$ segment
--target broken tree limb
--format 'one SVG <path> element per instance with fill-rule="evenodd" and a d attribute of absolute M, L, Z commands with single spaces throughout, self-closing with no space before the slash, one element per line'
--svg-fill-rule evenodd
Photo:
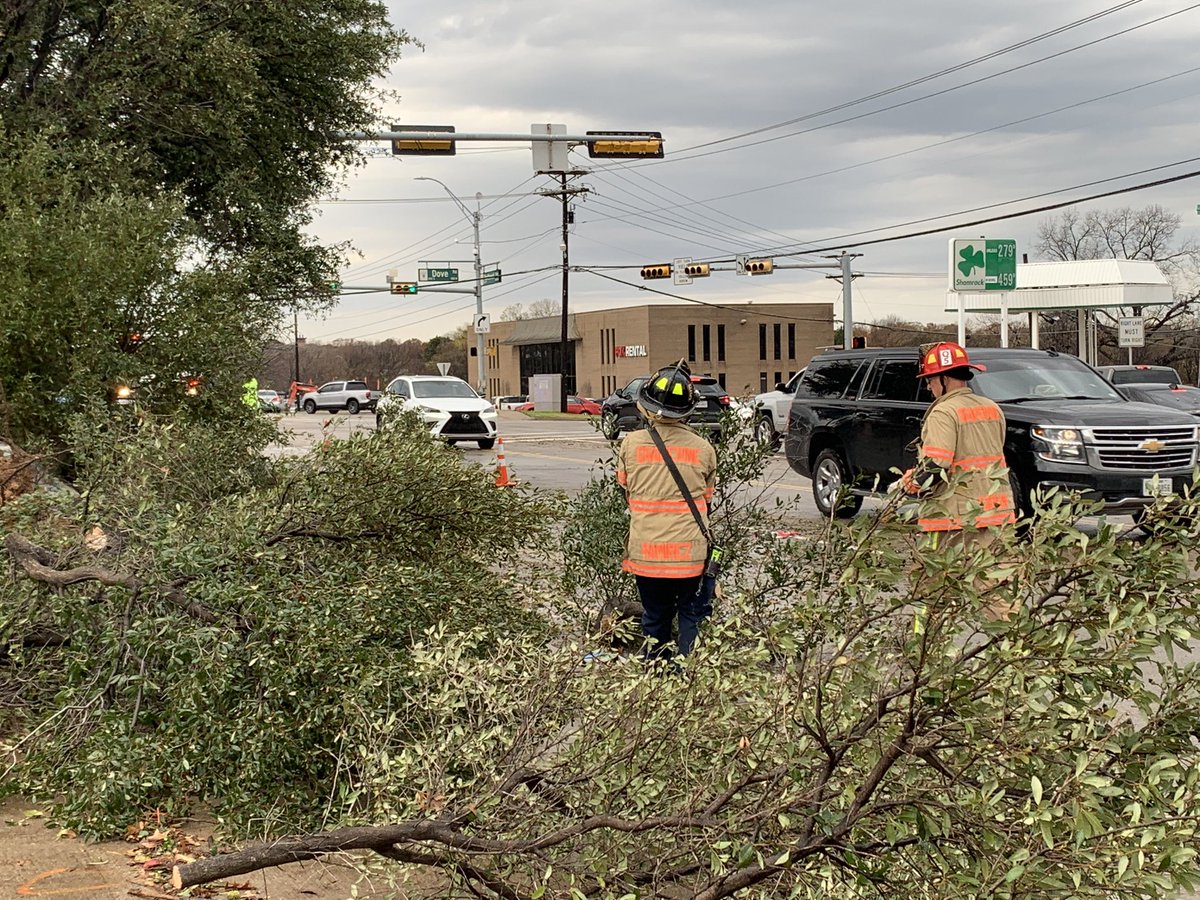
<path fill-rule="evenodd" d="M 705 816 L 668 816 L 631 820 L 609 815 L 596 815 L 538 837 L 522 840 L 499 840 L 467 835 L 440 821 L 431 820 L 375 826 L 346 827 L 325 833 L 287 838 L 174 867 L 171 883 L 178 889 L 234 877 L 274 866 L 315 859 L 328 854 L 354 850 L 369 850 L 394 859 L 396 845 L 419 842 L 475 854 L 529 853 L 555 846 L 585 833 L 602 830 L 635 833 L 681 828 L 720 828 L 720 820 Z"/>
<path fill-rule="evenodd" d="M 188 615 L 206 624 L 215 625 L 228 624 L 227 620 L 204 605 L 188 599 L 182 588 L 191 578 L 182 578 L 165 585 L 146 585 L 135 575 L 125 574 L 94 566 L 83 566 L 60 570 L 53 566 L 54 554 L 15 532 L 6 536 L 4 543 L 10 555 L 28 577 L 36 581 L 58 587 L 94 581 L 109 587 L 123 587 L 131 591 L 141 591 L 155 594 Z M 234 625 L 240 630 L 246 630 L 253 624 L 239 617 Z"/>

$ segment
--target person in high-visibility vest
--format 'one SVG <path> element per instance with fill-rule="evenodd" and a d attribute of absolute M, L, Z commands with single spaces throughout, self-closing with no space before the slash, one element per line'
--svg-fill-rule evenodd
<path fill-rule="evenodd" d="M 709 549 L 704 533 L 648 430 L 631 431 L 623 440 L 618 455 L 617 480 L 625 492 L 631 517 L 623 569 L 635 576 L 643 610 L 642 627 L 651 655 L 668 656 L 674 623 L 678 617 L 678 649 L 683 655 L 691 651 L 702 621 L 709 612 L 708 603 L 699 593 Z M 685 423 L 696 405 L 696 392 L 686 363 L 682 362 L 661 369 L 643 385 L 637 402 L 640 413 L 661 439 L 707 529 L 709 503 L 714 493 L 717 459 L 713 445 Z"/>
<path fill-rule="evenodd" d="M 1005 416 L 995 402 L 972 391 L 969 386 L 975 371 L 986 371 L 985 367 L 971 362 L 965 349 L 954 342 L 922 345 L 918 377 L 926 379 L 934 400 L 926 411 L 922 423 L 917 466 L 904 472 L 899 485 L 904 492 L 921 500 L 916 523 L 923 534 L 922 552 L 935 552 L 956 541 L 969 551 L 989 548 L 1016 519 L 1007 465 L 1004 458 Z M 988 609 L 991 616 L 998 617 L 1010 614 L 1012 609 L 998 605 Z"/>
<path fill-rule="evenodd" d="M 258 383 L 256 377 L 252 376 L 243 384 L 243 402 L 252 409 L 256 410 L 260 410 L 260 404 L 257 392 L 258 390 Z"/>
<path fill-rule="evenodd" d="M 951 532 L 968 546 L 988 546 L 997 535 L 995 527 L 1012 525 L 1016 520 L 1004 453 L 1005 417 L 995 402 L 972 391 L 969 385 L 974 370 L 985 371 L 985 367 L 971 362 L 965 349 L 952 341 L 923 346 L 918 377 L 926 379 L 934 399 L 923 417 L 917 466 L 903 473 L 900 487 L 909 494 L 926 500 L 917 523 L 922 532 L 933 535 Z"/>

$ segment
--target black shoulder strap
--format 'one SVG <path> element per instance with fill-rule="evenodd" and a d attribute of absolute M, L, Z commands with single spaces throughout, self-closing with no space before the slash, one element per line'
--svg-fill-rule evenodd
<path fill-rule="evenodd" d="M 688 505 L 691 512 L 706 542 L 711 546 L 713 542 L 707 528 L 689 489 L 683 480 L 682 476 L 670 455 L 660 435 L 652 424 L 647 424 L 646 428 L 656 446 L 676 484 Z"/>

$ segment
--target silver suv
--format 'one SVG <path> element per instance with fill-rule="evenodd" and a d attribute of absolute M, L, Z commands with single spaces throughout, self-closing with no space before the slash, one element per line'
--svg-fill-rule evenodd
<path fill-rule="evenodd" d="M 352 415 L 357 414 L 361 409 L 374 410 L 376 403 L 376 399 L 363 381 L 333 381 L 322 385 L 318 390 L 304 394 L 300 402 L 300 407 L 310 414 L 316 413 L 318 409 L 340 410 L 344 408 Z"/>

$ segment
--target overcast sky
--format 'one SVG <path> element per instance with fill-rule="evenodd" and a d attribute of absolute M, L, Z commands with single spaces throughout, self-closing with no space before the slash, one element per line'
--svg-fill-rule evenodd
<path fill-rule="evenodd" d="M 755 278 L 722 271 L 685 287 L 641 279 L 636 267 L 683 257 L 720 260 L 775 251 L 776 264 L 822 259 L 781 254 L 836 244 L 864 254 L 855 263 L 855 320 L 872 321 L 889 315 L 943 322 L 948 237 L 1015 238 L 1032 260 L 1040 215 L 854 249 L 862 241 L 1024 209 L 1200 169 L 1198 116 L 1200 7 L 1178 0 L 1012 0 L 993 2 L 882 0 L 812 3 L 804 0 L 539 2 L 535 0 L 454 0 L 450 3 L 388 1 L 393 22 L 423 42 L 395 64 L 386 85 L 398 95 L 384 119 L 400 123 L 455 125 L 460 132 L 528 132 L 533 123 L 563 123 L 570 134 L 594 130 L 656 130 L 665 134 L 665 160 L 601 165 L 580 149 L 570 159 L 592 172 L 576 181 L 591 190 L 578 204 L 570 238 L 571 265 L 597 268 L 628 286 L 585 271 L 571 274 L 572 310 L 677 302 L 639 289 L 643 284 L 703 301 L 838 302 L 840 287 L 821 271 L 793 270 Z M 472 259 L 469 221 L 437 184 L 416 177 L 439 178 L 472 209 L 481 193 L 483 260 L 504 270 L 503 283 L 484 289 L 485 310 L 497 317 L 507 306 L 561 296 L 560 265 L 560 204 L 535 192 L 554 186 L 547 176 L 535 176 L 528 143 L 461 144 L 455 157 L 376 157 L 350 175 L 338 196 L 318 206 L 313 232 L 324 242 L 350 241 L 356 249 L 342 278 L 347 286 L 382 286 L 392 268 L 401 280 L 416 280 L 419 263 Z M 471 321 L 473 296 L 426 293 L 407 298 L 378 293 L 346 296 L 326 319 L 301 320 L 301 333 L 316 340 L 430 337 Z M 1196 234 L 1199 178 L 1096 202 L 1097 207 L 1159 203 L 1182 217 L 1185 235 Z M 965 211 L 1074 187 L 1064 192 L 982 211 Z"/>

